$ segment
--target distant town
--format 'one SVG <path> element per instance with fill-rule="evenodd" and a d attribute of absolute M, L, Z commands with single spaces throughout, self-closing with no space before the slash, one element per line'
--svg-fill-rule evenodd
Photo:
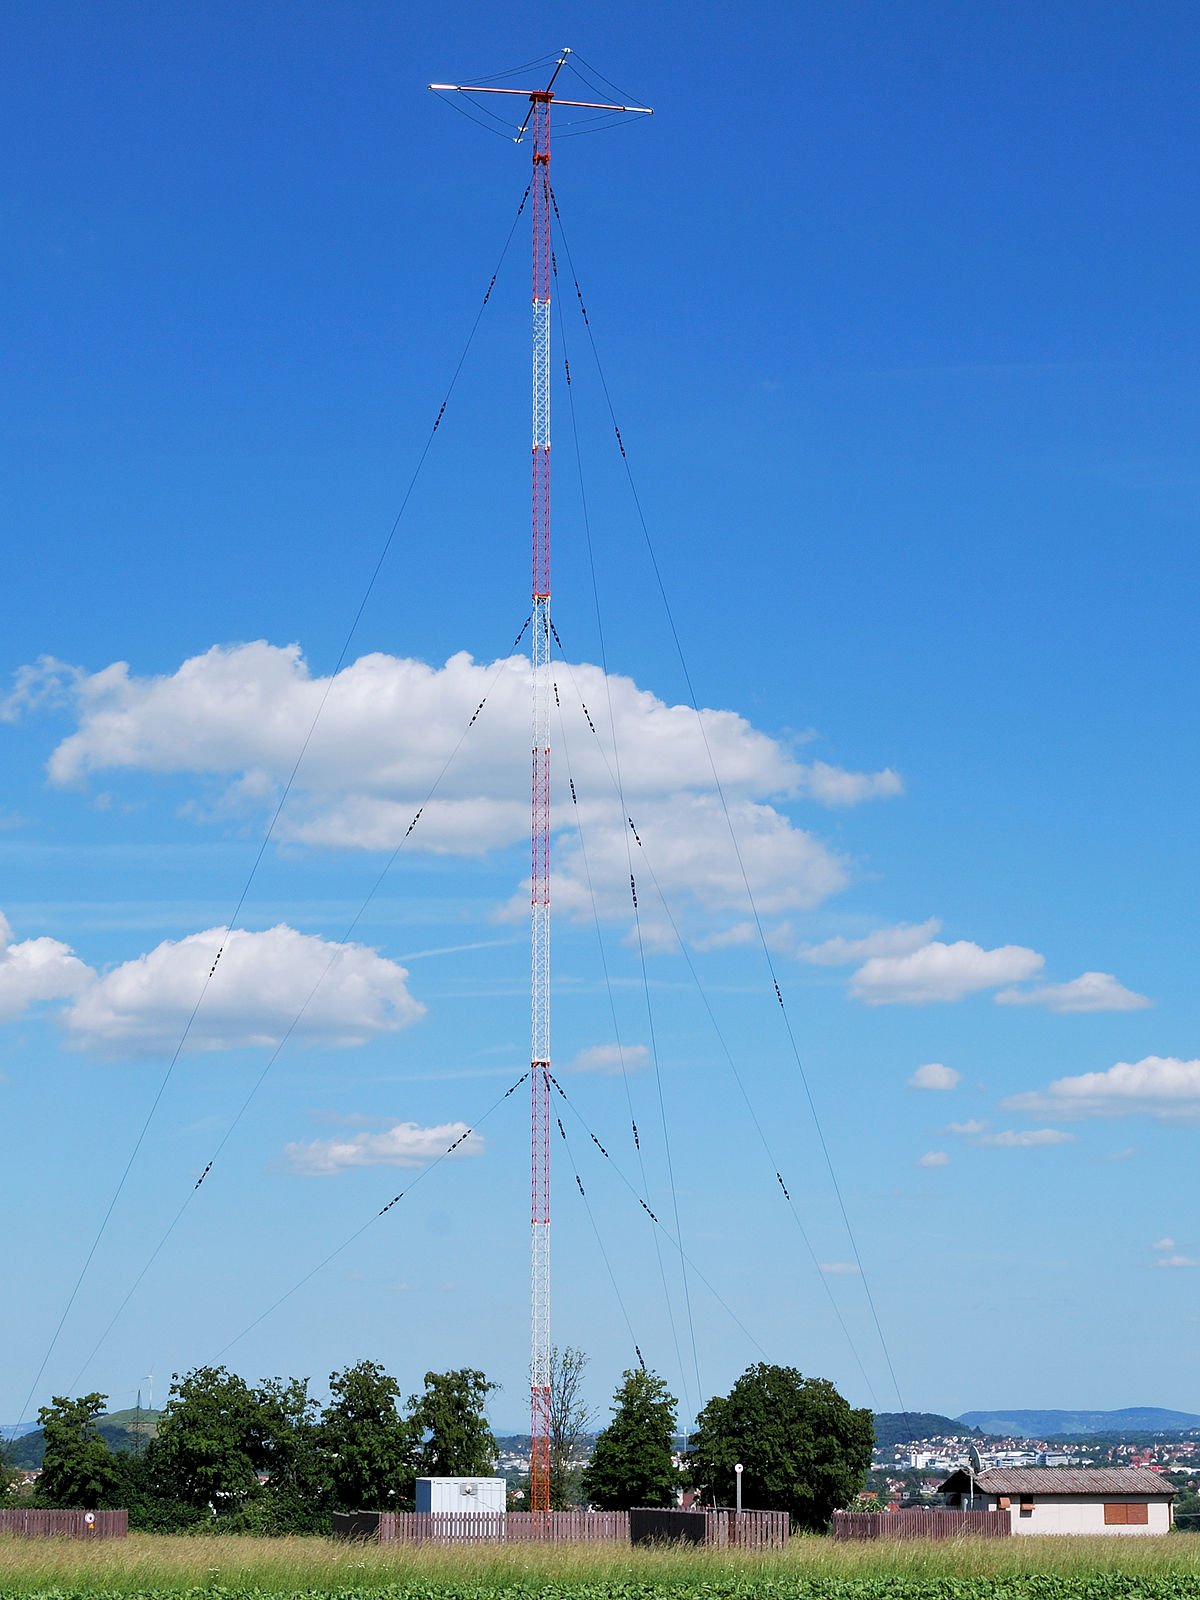
<path fill-rule="evenodd" d="M 1081 1431 L 1075 1439 L 1058 1432 L 1035 1438 L 1022 1434 L 994 1434 L 966 1425 L 967 1419 L 940 1418 L 945 1431 L 934 1431 L 931 1417 L 913 1418 L 909 1428 L 902 1414 L 879 1414 L 875 1418 L 877 1439 L 863 1496 L 893 1506 L 932 1501 L 949 1475 L 964 1464 L 972 1447 L 978 1452 L 979 1470 L 1028 1467 L 1143 1467 L 1163 1474 L 1179 1493 L 1176 1513 L 1187 1521 L 1195 1515 L 1200 1521 L 1200 1425 L 1180 1430 L 1136 1429 L 1127 1431 L 1113 1426 L 1122 1416 L 1115 1412 L 1108 1415 L 1110 1431 Z M 903 1438 L 903 1433 L 920 1431 L 920 1438 Z"/>

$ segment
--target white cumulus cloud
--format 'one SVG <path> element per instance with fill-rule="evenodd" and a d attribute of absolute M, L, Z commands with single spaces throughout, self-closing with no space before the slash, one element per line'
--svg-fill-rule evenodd
<path fill-rule="evenodd" d="M 877 930 L 857 939 L 834 937 L 815 945 L 801 948 L 796 952 L 799 958 L 812 964 L 833 966 L 850 965 L 876 957 L 890 957 L 907 955 L 929 944 L 941 927 L 941 919 L 934 917 L 917 924 L 900 924 Z"/>
<path fill-rule="evenodd" d="M 390 850 L 404 839 L 413 817 L 436 782 L 439 789 L 405 848 L 446 854 L 475 855 L 525 840 L 528 829 L 529 662 L 520 655 L 485 664 L 459 652 L 440 667 L 376 652 L 351 663 L 334 681 L 311 674 L 298 646 L 279 647 L 261 641 L 209 649 L 168 674 L 140 677 L 121 661 L 91 675 L 53 663 L 18 678 L 14 714 L 50 693 L 74 706 L 77 727 L 53 751 L 48 770 L 55 784 L 73 784 L 105 771 L 193 775 L 200 789 L 190 813 L 201 820 L 270 809 L 316 719 L 320 715 L 277 830 L 278 836 L 315 845 Z M 893 772 L 859 773 L 797 760 L 788 748 L 732 711 L 667 704 L 626 677 L 590 665 L 558 662 L 554 669 L 580 808 L 572 806 L 564 761 L 554 764 L 555 817 L 568 836 L 579 819 L 596 834 L 596 852 L 625 860 L 625 823 L 613 795 L 615 725 L 626 800 L 668 892 L 692 894 L 709 912 L 747 914 L 746 895 L 709 763 L 711 751 L 745 856 L 748 876 L 765 912 L 808 909 L 846 884 L 842 857 L 791 821 L 779 804 L 803 799 L 841 806 L 901 792 Z M 568 901 L 586 893 L 569 845 L 554 889 Z M 486 696 L 487 704 L 464 740 L 466 721 Z"/>
<path fill-rule="evenodd" d="M 909 1086 L 922 1090 L 941 1091 L 954 1090 L 961 1080 L 961 1074 L 954 1069 L 941 1063 L 927 1063 L 917 1067 L 908 1080 Z"/>
<path fill-rule="evenodd" d="M 1167 1236 L 1159 1239 L 1153 1243 L 1152 1249 L 1157 1252 L 1173 1251 L 1176 1246 L 1175 1240 L 1171 1237 Z"/>
<path fill-rule="evenodd" d="M 685 896 L 711 915 L 746 906 L 745 872 L 762 915 L 810 909 L 845 886 L 850 879 L 846 863 L 811 834 L 798 828 L 773 806 L 748 800 L 728 800 L 729 813 L 738 841 L 738 856 L 733 851 L 724 807 L 715 795 L 688 793 L 641 803 L 634 820 L 646 848 L 632 857 L 642 911 L 654 914 L 660 892 L 672 908 Z M 578 835 L 566 835 L 556 855 L 553 889 L 555 909 L 581 920 L 591 919 L 594 904 L 603 917 L 625 916 L 630 910 L 629 860 L 622 818 L 590 806 L 583 811 L 587 862 Z M 509 907 L 515 917 L 528 917 L 529 889 L 527 882 Z"/>
<path fill-rule="evenodd" d="M 1047 1089 L 1014 1095 L 1005 1102 L 1007 1108 L 1070 1117 L 1146 1114 L 1160 1119 L 1191 1121 L 1200 1117 L 1200 1060 L 1150 1056 L 1133 1063 L 1119 1062 L 1109 1069 L 1056 1079 Z"/>
<path fill-rule="evenodd" d="M 589 1073 L 601 1075 L 614 1075 L 642 1069 L 650 1063 L 650 1051 L 645 1044 L 626 1045 L 606 1044 L 583 1049 L 568 1064 L 566 1070 L 572 1073 Z"/>
<path fill-rule="evenodd" d="M 819 1263 L 820 1270 L 823 1274 L 833 1276 L 846 1276 L 858 1274 L 859 1270 L 858 1266 L 851 1262 L 839 1261 L 835 1262 Z"/>
<path fill-rule="evenodd" d="M 939 1168 L 950 1164 L 950 1157 L 947 1152 L 939 1151 L 928 1151 L 918 1159 L 917 1166 L 924 1168 Z"/>
<path fill-rule="evenodd" d="M 93 977 L 91 969 L 75 955 L 68 945 L 47 936 L 17 941 L 7 920 L 0 913 L 0 1022 L 16 1020 L 36 1003 L 71 998 L 87 986 Z"/>
<path fill-rule="evenodd" d="M 988 950 L 973 942 L 960 940 L 950 945 L 936 940 L 907 955 L 871 957 L 851 978 L 850 993 L 870 1005 L 956 1002 L 971 994 L 1032 977 L 1043 967 L 1044 957 L 1029 948 L 1011 945 Z"/>
<path fill-rule="evenodd" d="M 105 1053 L 170 1049 L 178 1042 L 222 942 L 225 949 L 188 1037 L 189 1047 L 209 1050 L 277 1044 L 304 1007 L 292 1036 L 297 1042 L 341 1046 L 355 1045 L 409 1025 L 423 1015 L 425 1007 L 409 993 L 407 970 L 361 945 L 337 945 L 282 925 L 262 931 L 211 929 L 163 944 L 93 980 L 64 1012 L 63 1021 L 70 1038 L 78 1045 Z"/>
<path fill-rule="evenodd" d="M 953 1122 L 948 1125 L 946 1131 L 959 1136 L 970 1137 L 983 1133 L 988 1128 L 988 1122 L 976 1119 L 972 1119 L 962 1122 Z"/>
<path fill-rule="evenodd" d="M 401 1122 L 385 1130 L 361 1133 L 348 1138 L 288 1143 L 284 1149 L 284 1160 L 290 1169 L 303 1175 L 328 1176 L 348 1169 L 381 1166 L 413 1168 L 422 1166 L 450 1152 L 455 1158 L 481 1155 L 484 1149 L 484 1140 L 461 1121 L 425 1127 L 409 1122 Z"/>
<path fill-rule="evenodd" d="M 1175 1254 L 1170 1256 L 1163 1257 L 1154 1262 L 1155 1268 L 1176 1269 L 1192 1269 L 1200 1267 L 1200 1260 L 1180 1254 Z"/>
<path fill-rule="evenodd" d="M 1072 1013 L 1126 1011 L 1149 1007 L 1153 1002 L 1148 998 L 1125 987 L 1111 974 L 1089 970 L 1067 983 L 1042 985 L 1027 989 L 1005 989 L 994 996 L 996 1004 L 1013 1005 L 1037 1005 L 1058 1013 Z"/>

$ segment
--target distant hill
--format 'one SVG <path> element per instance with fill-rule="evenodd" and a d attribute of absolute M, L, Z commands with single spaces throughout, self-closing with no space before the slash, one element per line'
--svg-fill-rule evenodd
<path fill-rule="evenodd" d="M 101 1415 L 97 1419 L 98 1430 L 113 1451 L 129 1451 L 141 1448 L 144 1441 L 154 1436 L 159 1412 L 143 1408 L 140 1413 L 132 1409 Z M 11 1466 L 29 1470 L 41 1468 L 45 1445 L 42 1429 L 36 1428 L 11 1442 L 5 1441 L 4 1454 L 6 1462 Z"/>
<path fill-rule="evenodd" d="M 1038 1410 L 988 1411 L 973 1411 L 963 1414 L 958 1420 L 960 1424 L 978 1428 L 987 1433 L 999 1436 L 1042 1439 L 1054 1436 L 1082 1437 L 1103 1434 L 1179 1432 L 1200 1426 L 1200 1415 L 1153 1407 L 1134 1407 L 1107 1411 Z"/>
<path fill-rule="evenodd" d="M 915 1412 L 901 1413 L 873 1413 L 873 1422 L 877 1447 L 881 1449 L 931 1438 L 982 1432 L 977 1428 L 966 1426 L 963 1419 L 954 1419 L 940 1414 Z"/>

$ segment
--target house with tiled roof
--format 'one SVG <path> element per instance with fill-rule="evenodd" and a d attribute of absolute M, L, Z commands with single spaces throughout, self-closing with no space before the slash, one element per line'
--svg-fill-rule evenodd
<path fill-rule="evenodd" d="M 1171 1529 L 1174 1488 L 1160 1473 L 1146 1468 L 1067 1468 L 1021 1467 L 991 1469 L 975 1472 L 965 1467 L 957 1469 L 939 1487 L 948 1505 L 971 1509 L 1009 1511 L 1013 1534 L 1165 1534 Z"/>

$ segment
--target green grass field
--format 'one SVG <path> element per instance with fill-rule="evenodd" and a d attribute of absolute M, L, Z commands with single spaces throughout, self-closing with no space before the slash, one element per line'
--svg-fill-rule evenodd
<path fill-rule="evenodd" d="M 0 1597 L 174 1600 L 184 1595 L 219 1600 L 269 1600 L 331 1596 L 371 1600 L 660 1600 L 941 1600 L 1120 1600 L 1126 1596 L 1164 1600 L 1200 1600 L 1200 1535 L 1176 1535 L 1160 1538 L 1075 1538 L 852 1545 L 814 1538 L 795 1538 L 785 1552 L 764 1556 L 649 1551 L 597 1546 L 529 1546 L 383 1549 L 316 1538 L 266 1539 L 232 1536 L 176 1537 L 132 1535 L 127 1540 L 88 1546 L 72 1541 L 39 1541 L 0 1537 Z"/>

